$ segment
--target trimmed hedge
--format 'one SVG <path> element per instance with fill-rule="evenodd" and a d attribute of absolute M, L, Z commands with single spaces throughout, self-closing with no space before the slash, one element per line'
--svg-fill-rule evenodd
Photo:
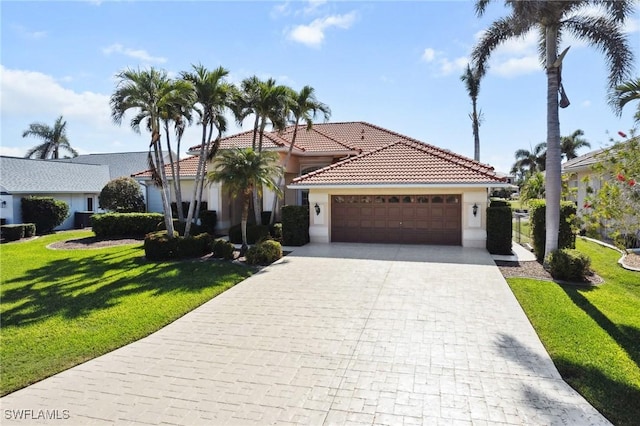
<path fill-rule="evenodd" d="M 202 210 L 199 215 L 200 221 L 200 225 L 203 232 L 207 232 L 212 235 L 215 235 L 215 231 L 217 223 L 217 212 L 214 210 Z"/>
<path fill-rule="evenodd" d="M 282 236 L 283 244 L 289 246 L 301 246 L 309 242 L 309 206 L 282 206 Z"/>
<path fill-rule="evenodd" d="M 234 256 L 235 246 L 231 242 L 221 239 L 215 239 L 212 244 L 212 254 L 214 258 L 221 258 L 227 260 L 233 260 Z"/>
<path fill-rule="evenodd" d="M 544 259 L 546 243 L 546 229 L 545 224 L 546 204 L 546 200 L 529 200 L 530 214 L 530 219 L 532 243 L 537 260 L 541 263 Z M 572 225 L 576 212 L 576 207 L 574 203 L 567 201 L 562 201 L 560 211 L 560 225 L 558 239 L 558 249 L 575 248 L 575 234 Z"/>
<path fill-rule="evenodd" d="M 58 226 L 62 224 L 69 215 L 69 206 L 65 202 L 49 197 L 37 197 L 29 196 L 21 199 L 22 218 L 25 223 L 31 223 L 35 224 L 37 233 L 40 234 L 50 233 Z"/>
<path fill-rule="evenodd" d="M 486 220 L 487 232 L 486 249 L 492 254 L 499 254 L 508 255 L 512 253 L 512 211 L 508 203 L 501 201 L 492 201 L 490 205 L 486 210 Z"/>
<path fill-rule="evenodd" d="M 263 240 L 269 237 L 269 226 L 247 224 L 247 244 L 254 244 Z M 229 228 L 228 236 L 231 243 L 238 244 L 242 244 L 241 224 L 237 224 Z"/>
<path fill-rule="evenodd" d="M 206 233 L 186 238 L 178 236 L 178 233 L 174 231 L 174 239 L 169 239 L 166 229 L 165 231 L 160 231 L 148 233 L 145 237 L 144 243 L 145 255 L 147 260 L 158 261 L 171 260 L 198 257 L 202 256 L 210 252 L 210 235 Z"/>
<path fill-rule="evenodd" d="M 165 223 L 163 214 L 157 213 L 104 213 L 102 214 L 95 214 L 91 216 L 92 229 L 98 238 L 117 237 L 143 236 L 148 233 L 156 231 L 159 222 Z"/>
<path fill-rule="evenodd" d="M 272 240 L 266 240 L 253 246 L 248 249 L 245 255 L 247 263 L 251 265 L 268 265 L 283 257 L 282 247 L 279 242 Z"/>
<path fill-rule="evenodd" d="M 8 242 L 20 240 L 20 239 L 33 237 L 36 233 L 36 229 L 35 224 L 31 223 L 24 223 L 22 224 L 16 224 L 4 225 L 0 226 L 0 235 L 2 235 L 2 238 Z"/>
<path fill-rule="evenodd" d="M 190 204 L 191 203 L 187 201 L 183 201 L 182 203 L 183 213 L 185 217 L 187 216 Z M 177 203 L 172 201 L 171 205 L 172 217 L 176 218 L 178 217 L 177 210 Z M 206 211 L 208 207 L 208 203 L 204 200 L 200 205 L 200 213 L 201 215 L 202 211 Z M 196 208 L 198 207 L 197 200 L 196 202 Z"/>
<path fill-rule="evenodd" d="M 547 261 L 552 277 L 559 280 L 578 282 L 582 282 L 586 281 L 586 277 L 592 273 L 590 269 L 591 260 L 588 256 L 574 249 L 563 249 L 561 250 L 556 250 L 549 254 Z"/>

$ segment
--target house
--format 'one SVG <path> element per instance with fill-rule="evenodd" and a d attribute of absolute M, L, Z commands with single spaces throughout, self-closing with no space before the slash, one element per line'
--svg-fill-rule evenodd
<path fill-rule="evenodd" d="M 359 242 L 463 245 L 467 247 L 486 247 L 486 219 L 484 214 L 488 200 L 488 188 L 510 186 L 503 178 L 498 177 L 492 167 L 457 154 L 365 122 L 317 123 L 308 132 L 304 126 L 300 126 L 290 160 L 285 171 L 286 189 L 282 205 L 310 205 L 310 234 L 312 242 L 352 241 Z M 237 200 L 233 200 L 220 184 L 211 184 L 204 192 L 203 201 L 207 201 L 209 209 L 218 211 L 219 226 L 222 230 L 239 221 L 240 209 Z M 294 127 L 290 126 L 281 133 L 271 132 L 264 133 L 263 149 L 277 151 L 283 163 L 291 143 Z M 197 156 L 182 160 L 180 173 L 184 200 L 189 199 L 193 186 Z M 221 139 L 220 149 L 243 148 L 252 146 L 252 130 Z M 263 202 L 263 210 L 271 210 L 273 194 L 266 193 Z M 146 171 L 133 176 L 144 183 L 151 180 L 150 173 Z M 190 147 L 190 153 L 196 153 L 199 147 Z"/>
<path fill-rule="evenodd" d="M 605 150 L 599 149 L 577 157 L 573 159 L 569 160 L 562 164 L 562 173 L 569 175 L 568 184 L 569 188 L 574 188 L 576 193 L 572 195 L 572 200 L 577 203 L 577 212 L 580 217 L 583 213 L 583 207 L 587 196 L 588 187 L 596 193 L 602 186 L 601 176 L 593 173 L 592 167 L 600 161 L 599 155 Z"/>
<path fill-rule="evenodd" d="M 29 196 L 44 196 L 63 201 L 69 205 L 70 216 L 55 230 L 71 229 L 74 227 L 74 217 L 76 211 L 96 211 L 98 204 L 98 196 L 103 187 L 110 179 L 109 167 L 105 165 L 81 164 L 0 156 L 0 217 L 8 224 L 22 223 L 21 204 L 21 198 Z"/>
<path fill-rule="evenodd" d="M 28 196 L 49 196 L 65 202 L 69 205 L 70 215 L 56 230 L 70 229 L 74 228 L 75 212 L 101 211 L 98 206 L 98 197 L 102 189 L 110 180 L 131 174 L 148 167 L 148 151 L 81 155 L 77 157 L 52 160 L 38 160 L 0 156 L 0 207 L 0 219 L 9 224 L 22 222 L 20 198 Z M 141 187 L 148 204 L 154 211 L 162 212 L 162 204 L 158 193 L 145 187 Z M 169 156 L 166 152 L 165 159 L 169 162 Z"/>

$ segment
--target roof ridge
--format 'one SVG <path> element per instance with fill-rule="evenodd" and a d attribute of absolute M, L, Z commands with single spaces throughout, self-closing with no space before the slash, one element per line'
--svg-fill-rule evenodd
<path fill-rule="evenodd" d="M 315 128 L 315 126 L 310 129 L 329 139 L 345 147 L 350 150 L 354 151 L 358 151 L 362 154 L 362 149 L 357 147 L 349 145 L 344 142 L 338 140 Z"/>

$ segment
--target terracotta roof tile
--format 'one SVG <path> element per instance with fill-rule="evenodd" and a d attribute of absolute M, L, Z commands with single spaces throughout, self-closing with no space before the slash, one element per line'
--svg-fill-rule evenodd
<path fill-rule="evenodd" d="M 303 186 L 312 185 L 377 184 L 469 184 L 500 183 L 505 180 L 496 176 L 492 167 L 474 161 L 450 152 L 441 150 L 426 144 L 403 139 L 399 139 L 394 142 L 382 147 L 345 160 L 294 179 L 293 184 Z"/>
<path fill-rule="evenodd" d="M 222 138 L 220 142 L 220 149 L 241 148 L 247 148 L 252 146 L 253 134 L 253 130 L 249 130 L 238 134 Z M 276 132 L 265 132 L 263 139 L 263 148 L 267 149 L 271 149 L 284 147 L 288 147 L 289 142 L 280 137 Z M 200 144 L 189 148 L 189 151 L 193 152 L 200 149 Z M 256 139 L 256 145 L 258 142 L 259 135 Z"/>
<path fill-rule="evenodd" d="M 179 161 L 180 167 L 180 177 L 195 177 L 198 165 L 199 156 L 192 156 L 187 158 L 186 158 Z M 151 178 L 151 170 L 146 170 L 132 175 L 132 177 L 137 178 Z M 165 172 L 170 180 L 172 174 L 170 164 L 165 164 Z M 206 170 L 206 164 L 205 166 L 205 172 Z"/>

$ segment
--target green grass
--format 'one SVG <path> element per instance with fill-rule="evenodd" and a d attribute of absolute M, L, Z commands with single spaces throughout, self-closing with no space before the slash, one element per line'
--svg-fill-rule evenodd
<path fill-rule="evenodd" d="M 0 333 L 0 357 L 1 361 L 0 394 L 3 395 L 148 335 L 231 287 L 248 276 L 250 272 L 244 267 L 222 262 L 185 261 L 181 262 L 146 262 L 141 244 L 121 246 L 91 250 L 48 250 L 45 246 L 56 241 L 91 236 L 89 231 L 74 231 L 45 236 L 28 242 L 9 243 L 0 246 L 0 311 L 2 326 Z"/>
<path fill-rule="evenodd" d="M 612 422 L 618 425 L 636 425 L 640 415 L 640 273 L 625 270 L 617 264 L 620 254 L 615 251 L 578 238 L 577 249 L 591 257 L 593 269 L 605 280 L 605 284 L 595 288 L 571 286 L 530 279 L 512 278 L 507 280 L 564 379 Z"/>

